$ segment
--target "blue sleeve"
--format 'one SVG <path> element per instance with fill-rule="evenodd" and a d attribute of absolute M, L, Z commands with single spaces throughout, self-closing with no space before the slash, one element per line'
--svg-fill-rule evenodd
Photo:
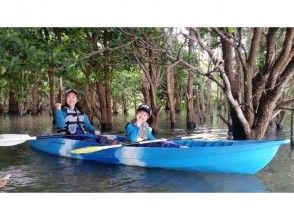
<path fill-rule="evenodd" d="M 138 134 L 138 129 L 136 129 L 136 127 L 130 123 L 129 122 L 125 128 L 126 138 L 126 139 L 131 142 L 133 142 L 131 143 L 137 142 Z"/>
<path fill-rule="evenodd" d="M 57 110 L 53 113 L 55 113 L 55 117 L 57 128 L 62 129 L 66 128 L 65 127 L 65 117 L 62 110 L 60 109 L 61 110 Z"/>
<path fill-rule="evenodd" d="M 91 124 L 87 116 L 85 114 L 84 116 L 84 122 L 86 130 L 87 131 L 93 134 L 95 134 L 95 129 Z"/>
<path fill-rule="evenodd" d="M 148 132 L 147 140 L 155 140 L 156 139 L 152 134 L 152 129 L 150 128 L 149 127 Z"/>

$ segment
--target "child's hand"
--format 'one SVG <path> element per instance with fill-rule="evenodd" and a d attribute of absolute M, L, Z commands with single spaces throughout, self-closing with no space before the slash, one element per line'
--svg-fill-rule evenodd
<path fill-rule="evenodd" d="M 99 130 L 95 130 L 94 134 L 95 132 L 95 135 L 100 135 L 101 132 Z"/>
<path fill-rule="evenodd" d="M 144 139 L 140 137 L 138 139 L 137 137 L 137 142 L 143 141 Z"/>

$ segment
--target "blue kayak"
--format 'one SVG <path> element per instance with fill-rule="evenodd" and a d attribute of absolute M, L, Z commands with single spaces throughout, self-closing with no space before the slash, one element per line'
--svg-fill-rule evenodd
<path fill-rule="evenodd" d="M 289 140 L 246 140 L 242 141 L 222 140 L 201 140 L 191 139 L 187 140 L 176 139 L 168 141 L 168 145 L 159 143 L 142 145 L 123 146 L 111 148 L 105 148 L 105 145 L 101 146 L 104 150 L 80 154 L 72 153 L 72 150 L 92 146 L 99 146 L 94 138 L 89 136 L 80 138 L 64 138 L 66 137 L 43 138 L 30 141 L 30 144 L 33 149 L 51 154 L 78 159 L 85 160 L 95 161 L 103 163 L 118 164 L 135 166 L 174 169 L 190 171 L 197 171 L 211 173 L 229 173 L 252 174 L 256 173 L 265 167 L 273 158 L 278 150 L 280 145 L 289 143 Z M 111 137 L 119 141 L 124 141 L 124 137 L 116 136 Z"/>

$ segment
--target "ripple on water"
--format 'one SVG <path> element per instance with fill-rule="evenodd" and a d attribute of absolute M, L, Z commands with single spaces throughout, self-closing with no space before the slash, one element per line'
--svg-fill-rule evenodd
<path fill-rule="evenodd" d="M 159 169 L 149 169 L 137 167 L 109 165 L 76 160 L 54 156 L 31 150 L 26 143 L 15 147 L 1 148 L 0 159 L 0 176 L 10 173 L 12 175 L 10 180 L 2 192 L 270 192 L 294 192 L 294 163 L 289 157 L 289 146 L 280 149 L 277 155 L 271 163 L 261 172 L 256 175 L 232 175 L 210 174 L 198 173 Z M 1 117 L 0 133 L 26 133 L 33 136 L 50 132 L 51 128 L 52 119 L 45 114 L 43 116 L 37 117 L 26 116 L 24 117 Z M 173 131 L 169 130 L 168 120 L 164 114 L 161 120 L 160 133 L 157 137 L 171 137 L 187 135 L 192 135 L 200 139 L 207 138 L 222 139 L 226 137 L 226 129 L 222 129 L 222 125 L 217 124 L 196 129 L 190 133 L 185 130 L 184 116 L 179 128 Z M 124 123 L 122 119 L 116 120 L 115 118 L 114 123 L 115 130 L 120 131 Z M 289 130 L 285 130 L 283 134 L 286 138 Z"/>

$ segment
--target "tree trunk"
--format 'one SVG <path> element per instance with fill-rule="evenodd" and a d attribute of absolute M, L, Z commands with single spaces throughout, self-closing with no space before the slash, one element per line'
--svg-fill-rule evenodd
<path fill-rule="evenodd" d="M 201 125 L 204 126 L 206 122 L 206 111 L 205 107 L 204 92 L 202 87 L 201 90 L 199 92 L 199 101 L 200 101 L 199 103 L 200 111 Z"/>
<path fill-rule="evenodd" d="M 166 73 L 167 79 L 167 91 L 168 101 L 170 116 L 170 121 L 171 129 L 174 129 L 176 125 L 175 109 L 174 96 L 174 79 L 173 70 L 170 63 L 169 65 L 168 63 L 166 71 L 168 72 Z"/>
<path fill-rule="evenodd" d="M 109 131 L 109 127 L 107 119 L 107 110 L 106 106 L 105 91 L 102 81 L 98 80 L 96 84 L 97 88 L 97 91 L 100 105 L 101 119 L 101 130 L 102 132 Z"/>
<path fill-rule="evenodd" d="M 39 98 L 39 90 L 41 81 L 40 76 L 40 71 L 36 71 L 34 74 L 35 78 L 34 84 L 33 86 L 32 97 L 32 101 L 31 105 L 32 103 L 31 114 L 34 115 L 35 115 L 39 113 L 39 103 L 40 105 Z"/>
<path fill-rule="evenodd" d="M 93 122 L 94 120 L 94 116 L 96 116 L 99 120 L 101 123 L 101 117 L 99 107 L 97 106 L 96 95 L 95 84 L 94 84 L 90 83 L 92 84 L 87 84 L 84 89 L 85 97 L 84 95 L 85 104 L 87 108 L 87 113 L 89 116 L 91 121 Z"/>
<path fill-rule="evenodd" d="M 21 98 L 18 102 L 19 107 L 18 107 L 20 115 L 22 116 L 22 115 L 26 114 L 27 110 L 27 108 L 29 104 L 27 100 L 24 96 L 25 92 L 25 88 L 26 86 L 24 84 L 25 78 L 25 74 L 23 69 L 21 72 L 21 80 L 20 78 L 21 86 Z"/>
<path fill-rule="evenodd" d="M 282 110 L 281 111 L 276 117 L 275 121 L 276 127 L 276 131 L 279 132 L 283 131 L 284 125 L 284 121 L 286 117 L 286 111 Z"/>
<path fill-rule="evenodd" d="M 196 101 L 196 109 L 199 120 L 199 122 L 200 126 L 204 126 L 205 122 L 206 122 L 206 118 L 205 111 L 204 102 L 203 91 L 198 89 L 197 89 L 195 93 L 196 93 L 196 98 L 195 103 Z"/>
<path fill-rule="evenodd" d="M 125 98 L 125 96 L 124 94 L 121 98 L 122 102 L 122 111 L 125 117 L 126 116 L 128 115 L 128 111 L 127 102 Z M 136 103 L 135 105 L 135 112 L 136 110 Z"/>
<path fill-rule="evenodd" d="M 181 92 L 182 94 L 181 87 L 179 81 L 179 75 L 177 74 L 175 74 L 176 78 L 175 76 L 175 111 L 177 114 L 181 112 L 181 103 L 182 97 Z"/>
<path fill-rule="evenodd" d="M 156 95 L 154 85 L 151 84 L 150 87 L 150 99 L 151 103 L 147 105 L 151 106 L 152 111 L 151 122 L 151 126 L 153 130 L 154 133 L 158 133 L 159 129 L 159 117 L 162 109 L 161 107 L 157 108 L 156 103 Z"/>
<path fill-rule="evenodd" d="M 233 139 L 236 140 L 245 140 L 249 138 L 248 136 L 244 130 L 242 123 L 240 121 L 239 117 L 238 117 L 236 112 L 234 108 L 230 106 L 229 109 L 230 114 L 232 122 L 231 129 L 231 130 L 233 134 Z"/>
<path fill-rule="evenodd" d="M 54 116 L 55 106 L 54 88 L 55 87 L 54 82 L 55 84 L 54 79 L 54 75 L 52 71 L 48 70 L 48 78 L 49 88 L 49 92 L 50 106 L 51 110 L 50 114 Z"/>
<path fill-rule="evenodd" d="M 110 76 L 109 57 L 109 53 L 108 44 L 110 39 L 109 33 L 107 29 L 104 29 L 103 36 L 103 43 L 104 51 L 103 49 L 104 62 L 104 66 L 103 64 L 104 70 L 104 75 L 105 93 L 105 98 L 107 116 L 106 127 L 105 126 L 106 131 L 111 131 L 112 129 L 112 114 L 111 97 L 110 80 Z"/>
<path fill-rule="evenodd" d="M 171 129 L 174 129 L 176 125 L 175 109 L 175 105 L 174 100 L 175 102 L 174 93 L 174 71 L 173 66 L 171 61 L 167 61 L 166 70 L 167 89 L 167 94 L 168 104 L 170 116 L 170 121 Z M 173 32 L 173 28 L 169 28 L 167 34 L 167 39 L 166 43 L 167 49 L 170 51 L 172 49 L 173 41 L 173 35 L 172 37 Z"/>
<path fill-rule="evenodd" d="M 0 102 L 0 114 L 3 114 L 4 112 L 3 104 Z"/>
<path fill-rule="evenodd" d="M 94 116 L 94 114 L 90 99 L 89 95 L 90 96 L 88 89 L 89 88 L 85 88 L 84 90 L 85 96 L 83 106 L 87 106 L 86 107 L 87 110 L 83 109 L 86 113 L 88 116 L 91 122 L 92 120 L 93 122 Z"/>
<path fill-rule="evenodd" d="M 99 101 L 99 105 L 101 128 L 101 132 L 110 131 L 112 128 L 112 114 L 111 101 L 110 78 L 109 55 L 109 50 L 108 45 L 110 36 L 106 27 L 103 31 L 103 62 L 99 61 L 99 57 L 98 54 L 93 55 L 93 62 L 90 62 L 89 68 L 96 71 L 96 74 L 103 71 L 102 78 L 100 75 L 98 80 L 95 82 Z M 98 46 L 99 42 L 98 41 L 98 32 L 92 31 L 87 32 L 87 37 L 93 51 L 97 51 L 102 50 Z"/>
<path fill-rule="evenodd" d="M 161 105 L 158 109 L 157 107 L 156 100 L 157 99 L 156 95 L 156 91 L 159 83 L 160 75 L 160 66 L 157 61 L 156 52 L 154 51 L 151 48 L 146 51 L 146 54 L 147 58 L 146 62 L 140 58 L 135 56 L 136 59 L 142 70 L 142 91 L 144 98 L 146 104 L 150 107 L 152 111 L 152 115 L 150 119 L 151 121 L 151 126 L 153 130 L 154 134 L 158 132 L 158 118 L 160 114 L 161 110 Z"/>
<path fill-rule="evenodd" d="M 119 114 L 118 107 L 118 103 L 115 98 L 112 103 L 113 103 L 112 106 L 113 106 L 112 111 L 112 112 L 114 115 L 118 115 Z"/>
<path fill-rule="evenodd" d="M 218 54 L 209 47 L 197 28 L 193 28 L 196 34 L 195 38 L 190 36 L 190 40 L 196 39 L 200 47 L 205 50 L 211 59 L 210 61 L 214 64 L 214 68 L 218 70 L 221 81 L 219 81 L 217 77 L 211 73 L 205 73 L 200 69 L 195 66 L 189 65 L 182 60 L 180 60 L 189 70 L 192 69 L 200 74 L 212 79 L 219 86 L 226 97 L 229 104 L 232 121 L 232 129 L 234 133 L 234 139 L 262 139 L 270 122 L 279 113 L 278 105 L 278 101 L 282 94 L 290 84 L 294 74 L 294 50 L 293 46 L 294 42 L 294 28 L 252 28 L 237 28 L 233 30 L 224 28 L 209 28 L 209 30 L 215 33 L 221 40 L 223 56 L 221 60 L 216 54 Z M 233 63 L 234 59 L 233 48 L 235 48 L 235 56 L 237 56 L 240 62 L 236 62 L 237 74 L 240 74 L 237 65 L 241 64 L 244 81 L 243 87 L 238 86 L 240 77 L 236 76 L 234 73 Z M 265 51 L 259 52 L 260 45 L 262 46 L 264 35 L 266 40 L 266 46 Z M 247 33 L 244 39 L 242 36 L 244 32 Z M 265 57 L 265 62 L 259 62 Z M 276 33 L 281 33 L 277 37 Z M 242 94 L 239 90 L 243 89 Z M 237 31 L 238 34 L 232 33 Z"/>
<path fill-rule="evenodd" d="M 209 79 L 208 78 L 206 82 L 207 84 L 207 110 L 210 121 L 211 124 L 213 121 L 213 116 L 212 103 L 211 92 L 212 94 L 211 84 L 211 80 Z"/>
<path fill-rule="evenodd" d="M 58 102 L 62 103 L 65 92 L 65 89 L 62 76 L 60 76 L 59 79 L 59 91 L 58 98 Z"/>
<path fill-rule="evenodd" d="M 189 129 L 190 130 L 195 128 L 196 126 L 195 119 L 195 115 L 193 103 L 193 87 L 194 73 L 189 68 L 188 73 L 188 83 L 186 96 L 187 98 L 187 129 Z M 195 41 L 193 39 L 195 35 L 191 27 L 189 30 L 189 35 L 190 35 L 192 39 L 190 39 L 188 44 L 189 52 L 189 64 L 193 65 L 192 59 L 192 55 Z"/>
<path fill-rule="evenodd" d="M 9 104 L 8 113 L 13 115 L 17 115 L 21 112 L 19 112 L 19 107 L 18 102 L 16 98 L 16 95 L 14 89 L 13 90 L 10 86 L 9 97 Z"/>
<path fill-rule="evenodd" d="M 278 133 L 283 131 L 284 119 L 285 121 L 286 116 L 286 112 L 285 110 L 281 110 L 277 115 L 274 120 L 276 127 L 276 132 Z M 285 98 L 286 93 L 284 92 L 282 95 L 282 96 L 279 100 L 280 103 L 284 103 L 282 102 L 286 101 Z"/>
<path fill-rule="evenodd" d="M 235 76 L 236 84 L 239 89 L 237 90 L 238 96 L 238 102 L 241 103 L 244 98 L 244 94 L 243 83 L 242 85 L 243 80 L 242 76 L 244 75 L 242 69 L 241 63 L 239 58 L 237 57 L 239 56 L 235 56 L 235 66 L 236 72 Z M 234 51 L 236 55 L 238 53 L 236 49 Z"/>

